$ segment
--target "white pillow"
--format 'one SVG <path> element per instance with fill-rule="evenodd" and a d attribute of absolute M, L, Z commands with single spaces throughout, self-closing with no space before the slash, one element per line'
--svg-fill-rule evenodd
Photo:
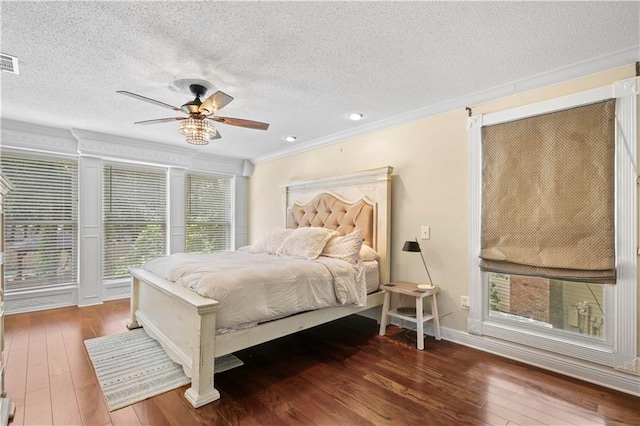
<path fill-rule="evenodd" d="M 379 254 L 374 250 L 370 247 L 365 244 L 362 244 L 362 246 L 360 250 L 360 257 L 362 261 L 374 261 L 379 259 Z"/>
<path fill-rule="evenodd" d="M 316 259 L 322 252 L 327 242 L 332 236 L 338 232 L 329 229 L 317 227 L 302 227 L 294 230 L 290 235 L 285 238 L 277 252 L 278 255 L 285 256 L 289 256 L 311 260 Z"/>
<path fill-rule="evenodd" d="M 294 229 L 274 228 L 261 240 L 256 244 L 250 248 L 249 252 L 255 254 L 261 253 L 276 254 L 286 237 L 290 235 Z"/>
<path fill-rule="evenodd" d="M 321 254 L 325 256 L 331 257 L 346 261 L 355 265 L 358 260 L 361 248 L 363 244 L 363 237 L 361 232 L 359 229 L 344 236 L 335 235 L 330 238 L 326 244 Z"/>

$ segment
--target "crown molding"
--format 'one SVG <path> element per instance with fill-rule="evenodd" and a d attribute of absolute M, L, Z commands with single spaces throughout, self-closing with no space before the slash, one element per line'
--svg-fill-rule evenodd
<path fill-rule="evenodd" d="M 640 60 L 640 45 L 584 61 L 580 62 L 531 77 L 511 82 L 505 84 L 433 105 L 429 105 L 409 112 L 371 123 L 346 131 L 337 133 L 300 144 L 269 154 L 251 159 L 254 164 L 260 164 L 333 144 L 374 132 L 463 108 L 470 105 L 475 105 L 559 83 L 612 69 L 630 64 Z"/>
<path fill-rule="evenodd" d="M 173 147 L 168 145 L 130 138 L 95 132 L 76 128 L 70 130 L 77 140 L 79 155 L 93 156 L 104 158 L 122 159 L 153 164 L 159 164 L 167 166 L 188 167 L 190 164 L 192 153 L 188 150 L 178 147 Z"/>
<path fill-rule="evenodd" d="M 244 164 L 244 160 L 240 159 L 216 156 L 209 154 L 195 154 L 190 164 L 189 170 L 223 174 L 239 176 L 243 176 Z"/>
<path fill-rule="evenodd" d="M 124 159 L 137 162 L 177 167 L 204 172 L 237 175 L 243 175 L 243 160 L 207 154 L 192 149 L 143 140 L 124 137 L 73 128 L 71 131 L 78 141 L 78 150 L 81 155 L 96 156 L 103 158 Z"/>
<path fill-rule="evenodd" d="M 149 141 L 96 132 L 78 128 L 64 129 L 6 119 L 2 119 L 2 148 L 61 155 L 84 156 L 91 156 L 114 161 L 125 161 L 189 169 L 203 172 L 242 176 L 245 171 L 245 160 L 203 153 L 197 150 Z"/>
<path fill-rule="evenodd" d="M 76 140 L 70 130 L 17 121 L 2 118 L 1 123 L 2 147 L 24 150 L 48 152 L 59 154 L 64 154 L 77 155 L 78 153 Z"/>

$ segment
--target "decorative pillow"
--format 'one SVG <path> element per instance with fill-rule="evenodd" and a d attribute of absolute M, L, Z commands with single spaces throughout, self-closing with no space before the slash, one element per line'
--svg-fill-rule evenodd
<path fill-rule="evenodd" d="M 360 257 L 362 261 L 371 261 L 378 260 L 379 258 L 379 254 L 374 250 L 370 247 L 364 244 L 362 244 L 362 246 L 360 250 Z"/>
<path fill-rule="evenodd" d="M 293 229 L 278 228 L 274 228 L 261 240 L 256 244 L 249 249 L 250 253 L 257 254 L 259 253 L 276 254 L 282 243 L 293 231 Z"/>
<path fill-rule="evenodd" d="M 329 229 L 317 227 L 302 227 L 294 230 L 290 235 L 285 238 L 277 252 L 278 255 L 285 256 L 289 256 L 311 260 L 316 259 L 322 252 L 327 242 L 332 236 L 337 234 L 337 232 Z"/>
<path fill-rule="evenodd" d="M 363 236 L 361 231 L 358 229 L 353 232 L 344 236 L 335 235 L 330 238 L 326 244 L 321 254 L 325 256 L 331 257 L 346 261 L 355 265 L 358 260 L 360 251 L 363 244 Z"/>

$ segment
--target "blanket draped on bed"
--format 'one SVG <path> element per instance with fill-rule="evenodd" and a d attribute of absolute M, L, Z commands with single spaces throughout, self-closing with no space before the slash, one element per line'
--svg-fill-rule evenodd
<path fill-rule="evenodd" d="M 283 317 L 300 312 L 333 306 L 348 305 L 362 305 L 366 303 L 366 287 L 363 268 L 344 261 L 322 256 L 315 260 L 308 260 L 264 254 L 252 254 L 241 251 L 207 253 L 205 254 L 182 253 L 151 259 L 144 265 L 145 269 L 168 280 L 192 289 L 201 295 L 220 302 L 216 317 L 216 326 L 219 332 L 250 326 L 258 323 Z"/>

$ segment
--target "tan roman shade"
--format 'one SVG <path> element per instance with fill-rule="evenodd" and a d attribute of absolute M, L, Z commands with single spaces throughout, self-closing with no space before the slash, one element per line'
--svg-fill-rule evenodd
<path fill-rule="evenodd" d="M 524 275 L 533 275 L 575 281 L 615 283 L 614 173 L 615 99 L 603 102 L 482 128 L 482 196 L 481 265 L 482 270 Z"/>

